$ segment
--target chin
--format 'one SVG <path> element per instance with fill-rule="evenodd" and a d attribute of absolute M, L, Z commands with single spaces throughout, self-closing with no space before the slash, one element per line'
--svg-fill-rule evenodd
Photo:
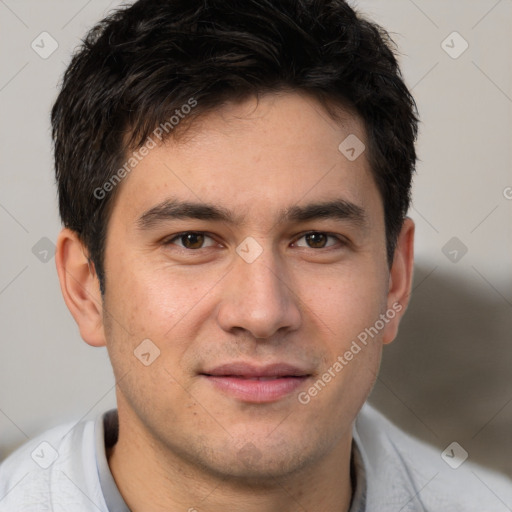
<path fill-rule="evenodd" d="M 279 445 L 261 442 L 256 445 L 252 442 L 240 443 L 241 448 L 235 449 L 237 443 L 230 439 L 229 446 L 210 452 L 215 457 L 205 462 L 203 457 L 202 465 L 205 470 L 238 486 L 242 485 L 252 487 L 276 487 L 276 480 L 284 480 L 299 473 L 305 468 L 310 466 L 315 458 L 313 454 L 307 454 L 304 450 L 304 443 L 294 446 L 285 445 L 281 441 Z M 223 454 L 222 458 L 218 459 L 218 454 Z M 322 454 L 318 454 L 319 459 Z"/>

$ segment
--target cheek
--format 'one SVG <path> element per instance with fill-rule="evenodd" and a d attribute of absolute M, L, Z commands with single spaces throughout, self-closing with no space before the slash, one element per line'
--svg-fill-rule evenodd
<path fill-rule="evenodd" d="M 195 307 L 211 286 L 210 281 L 206 275 L 199 279 L 192 279 L 192 273 L 184 273 L 167 265 L 152 266 L 143 264 L 144 258 L 137 261 L 124 260 L 120 262 L 112 272 L 111 286 L 109 290 L 109 301 L 115 311 L 124 321 L 132 336 L 161 337 L 180 324 Z"/>
<path fill-rule="evenodd" d="M 355 415 L 373 387 L 379 368 L 382 350 L 382 339 L 385 328 L 380 325 L 380 317 L 386 310 L 387 283 L 381 272 L 368 266 L 364 271 L 353 268 L 350 272 L 340 273 L 334 278 L 325 281 L 308 300 L 314 313 L 309 317 L 318 323 L 312 328 L 317 331 L 323 323 L 329 327 L 323 329 L 325 336 L 323 343 L 324 354 L 322 372 L 318 377 L 321 382 L 317 381 L 309 391 L 320 398 L 314 407 L 318 407 L 318 414 L 322 414 L 322 408 L 327 402 L 332 415 L 339 422 L 351 414 Z"/>
<path fill-rule="evenodd" d="M 357 337 L 359 333 L 372 326 L 386 308 L 387 288 L 386 273 L 376 265 L 357 266 L 353 265 L 328 272 L 323 275 L 317 274 L 314 278 L 301 280 L 301 296 L 308 309 L 313 313 L 312 318 L 323 324 L 325 328 L 341 347 Z M 315 285 L 311 286 L 312 281 Z"/>

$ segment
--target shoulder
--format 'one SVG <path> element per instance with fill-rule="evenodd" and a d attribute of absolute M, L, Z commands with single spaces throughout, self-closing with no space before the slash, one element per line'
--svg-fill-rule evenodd
<path fill-rule="evenodd" d="M 84 421 L 76 424 L 70 423 L 61 425 L 45 432 L 32 439 L 20 447 L 0 464 L 0 512 L 28 512 L 88 510 L 92 507 L 91 500 L 96 504 L 91 509 L 103 511 L 104 507 L 97 471 L 95 449 L 95 421 Z M 86 498 L 81 489 L 87 492 Z"/>
<path fill-rule="evenodd" d="M 369 510 L 377 509 L 383 512 L 398 510 L 405 512 L 420 511 L 439 511 L 468 512 L 489 509 L 506 512 L 512 509 L 512 481 L 500 474 L 484 468 L 471 462 L 471 457 L 462 446 L 457 443 L 438 449 L 405 433 L 369 404 L 365 404 L 357 417 L 354 428 L 354 438 L 361 453 L 366 472 L 367 486 L 367 505 Z"/>

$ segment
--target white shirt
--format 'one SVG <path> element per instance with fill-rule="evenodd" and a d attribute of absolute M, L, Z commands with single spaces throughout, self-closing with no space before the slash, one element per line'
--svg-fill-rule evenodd
<path fill-rule="evenodd" d="M 357 417 L 353 431 L 352 476 L 356 483 L 350 512 L 512 512 L 512 480 L 465 460 L 462 446 L 454 445 L 444 452 L 444 459 L 440 451 L 404 433 L 369 405 L 365 404 Z M 29 441 L 8 457 L 0 466 L 0 512 L 129 512 L 110 472 L 104 447 L 114 444 L 117 438 L 117 413 L 112 409 L 93 420 L 56 427 Z"/>

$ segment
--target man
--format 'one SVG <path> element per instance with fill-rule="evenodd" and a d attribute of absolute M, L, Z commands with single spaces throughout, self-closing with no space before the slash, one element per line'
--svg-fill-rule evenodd
<path fill-rule="evenodd" d="M 58 241 L 56 260 L 63 296 L 87 344 L 108 348 L 117 384 L 117 408 L 92 421 L 58 427 L 27 443 L 0 465 L 0 511 L 215 511 L 228 510 L 344 512 L 512 510 L 511 482 L 466 461 L 454 470 L 431 448 L 407 436 L 364 403 L 377 376 L 383 345 L 392 342 L 408 303 L 412 280 L 414 224 L 407 216 L 415 158 L 416 114 L 413 100 L 403 82 L 386 32 L 359 16 L 342 0 L 244 0 L 142 0 L 103 19 L 89 34 L 69 66 L 52 117 L 60 211 L 64 226 Z"/>

